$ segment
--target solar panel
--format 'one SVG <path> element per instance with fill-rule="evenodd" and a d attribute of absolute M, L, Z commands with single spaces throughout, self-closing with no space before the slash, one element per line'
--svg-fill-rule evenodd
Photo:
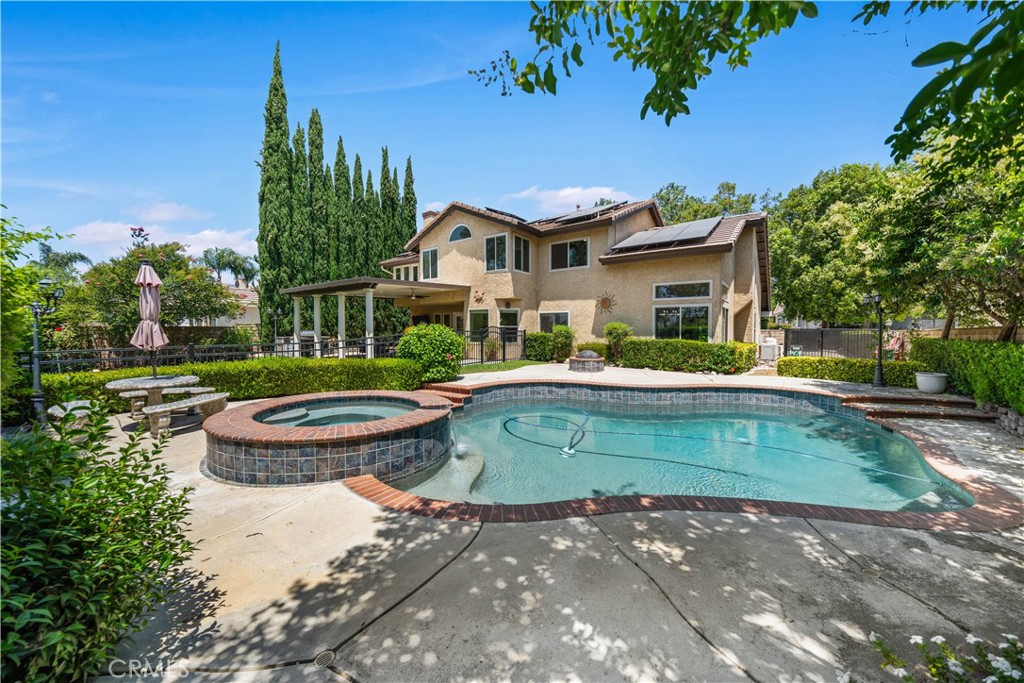
<path fill-rule="evenodd" d="M 582 209 L 551 219 L 558 223 L 567 223 L 585 219 L 593 215 L 609 210 L 616 209 L 629 202 L 623 201 L 617 203 Z"/>
<path fill-rule="evenodd" d="M 489 207 L 483 207 L 488 211 L 499 214 L 507 216 L 516 220 L 520 222 L 526 222 L 524 218 L 506 211 L 496 209 Z"/>
<path fill-rule="evenodd" d="M 721 217 L 708 218 L 640 232 L 613 246 L 614 250 L 639 248 L 649 246 L 667 244 L 704 238 L 711 233 L 720 222 Z"/>

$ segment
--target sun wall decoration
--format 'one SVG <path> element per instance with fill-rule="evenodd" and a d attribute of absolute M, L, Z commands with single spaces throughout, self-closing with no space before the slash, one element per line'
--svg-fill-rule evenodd
<path fill-rule="evenodd" d="M 610 313 L 616 304 L 615 295 L 605 292 L 598 297 L 597 296 L 595 307 L 599 313 Z"/>

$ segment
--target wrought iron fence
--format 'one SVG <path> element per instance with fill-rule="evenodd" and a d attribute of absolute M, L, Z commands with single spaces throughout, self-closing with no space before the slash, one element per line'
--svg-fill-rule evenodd
<path fill-rule="evenodd" d="M 281 338 L 277 342 L 242 344 L 221 344 L 169 346 L 158 351 L 155 358 L 158 366 L 177 365 L 190 362 L 209 362 L 253 359 L 271 357 L 324 357 L 365 358 L 368 354 L 376 358 L 390 358 L 395 356 L 395 350 L 401 334 L 368 338 L 324 339 L 319 342 L 319 354 L 316 342 L 310 337 L 302 337 L 297 343 L 290 338 Z M 153 364 L 150 353 L 134 347 L 66 350 L 44 350 L 40 352 L 40 371 L 57 373 L 144 367 Z M 522 359 L 525 351 L 525 331 L 514 328 L 491 327 L 473 331 L 460 332 L 465 340 L 465 349 L 462 365 Z M 31 369 L 32 353 L 20 353 L 19 362 L 26 369 Z"/>
<path fill-rule="evenodd" d="M 819 329 L 785 329 L 784 356 L 813 356 L 847 358 L 874 358 L 877 350 L 877 329 L 855 328 L 823 328 Z"/>

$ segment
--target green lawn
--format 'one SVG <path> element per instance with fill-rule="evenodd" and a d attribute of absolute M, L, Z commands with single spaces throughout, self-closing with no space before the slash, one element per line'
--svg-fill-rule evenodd
<path fill-rule="evenodd" d="M 527 360 L 516 360 L 497 363 L 489 363 L 468 365 L 461 368 L 460 374 L 471 374 L 485 372 L 493 372 L 511 370 L 524 366 L 544 364 L 543 362 Z"/>

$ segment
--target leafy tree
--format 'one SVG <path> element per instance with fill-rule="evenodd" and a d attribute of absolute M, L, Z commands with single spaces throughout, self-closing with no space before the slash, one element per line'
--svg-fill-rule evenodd
<path fill-rule="evenodd" d="M 129 250 L 122 256 L 95 265 L 84 275 L 81 286 L 68 288 L 69 307 L 63 305 L 59 311 L 62 320 L 70 327 L 96 322 L 105 323 L 115 346 L 126 346 L 139 321 L 139 287 L 134 282 L 141 259 L 149 259 L 162 281 L 160 322 L 166 326 L 174 326 L 186 321 L 197 322 L 206 319 L 238 315 L 239 301 L 203 267 L 197 265 L 185 252 L 184 246 L 176 242 L 157 245 L 147 245 Z"/>
<path fill-rule="evenodd" d="M 861 303 L 862 298 L 870 289 L 862 252 L 858 248 L 856 236 L 861 225 L 870 218 L 874 205 L 887 195 L 885 171 L 878 165 L 847 164 L 818 174 L 810 186 L 802 185 L 792 190 L 772 208 L 769 219 L 774 301 L 785 306 L 787 317 L 793 318 L 797 316 L 826 323 L 855 323 L 865 320 L 866 314 Z"/>
<path fill-rule="evenodd" d="M 75 251 L 57 251 L 48 243 L 44 242 L 39 244 L 39 259 L 31 263 L 46 276 L 59 283 L 68 283 L 77 281 L 80 277 L 76 266 L 81 265 L 92 266 L 92 261 L 85 254 Z"/>
<path fill-rule="evenodd" d="M 265 109 L 265 130 L 259 165 L 261 173 L 259 196 L 259 228 L 257 238 L 258 254 L 257 259 L 261 272 L 260 312 L 264 338 L 269 338 L 272 333 L 273 312 L 287 303 L 278 291 L 287 283 L 284 253 L 292 220 L 291 163 L 291 151 L 289 147 L 290 130 L 287 117 L 287 99 L 284 87 L 280 56 L 280 45 L 278 41 L 275 51 L 272 74 Z"/>
<path fill-rule="evenodd" d="M 673 183 L 666 184 L 654 194 L 665 222 L 671 224 L 696 220 L 728 214 L 735 215 L 753 212 L 758 198 L 753 194 L 738 194 L 736 183 L 723 182 L 718 185 L 716 193 L 709 198 L 690 195 L 686 187 Z M 762 206 L 769 201 L 769 197 L 766 193 L 761 198 Z"/>
<path fill-rule="evenodd" d="M 658 2 L 605 0 L 597 2 L 572 2 L 531 3 L 534 13 L 528 25 L 539 47 L 531 60 L 520 62 L 507 51 L 485 68 L 471 72 L 487 85 L 501 82 L 503 96 L 515 90 L 556 94 L 559 70 L 571 77 L 570 65 L 583 66 L 583 44 L 603 43 L 616 60 L 625 58 L 634 69 L 648 70 L 655 79 L 641 106 L 641 119 L 652 109 L 669 124 L 677 114 L 689 114 L 688 93 L 710 74 L 712 65 L 720 54 L 730 69 L 748 65 L 753 43 L 792 27 L 800 16 L 813 20 L 818 8 L 812 2 Z M 1024 82 L 1024 31 L 1024 4 L 1016 2 L 967 2 L 958 6 L 983 13 L 982 25 L 966 43 L 943 42 L 918 55 L 913 65 L 926 68 L 949 63 L 910 102 L 889 140 L 897 160 L 907 159 L 915 149 L 924 148 L 929 132 L 939 130 L 977 143 L 962 154 L 973 159 L 992 158 L 1015 144 L 1024 132 L 1024 117 L 1020 116 L 1020 89 Z M 889 12 L 889 1 L 872 0 L 853 18 L 866 24 Z M 946 9 L 958 3 L 914 1 L 906 5 L 906 14 Z M 975 108 L 976 95 L 989 92 L 988 104 Z"/>
<path fill-rule="evenodd" d="M 602 197 L 594 202 L 593 207 L 609 206 L 618 203 L 617 200 Z"/>
<path fill-rule="evenodd" d="M 30 246 L 52 238 L 53 234 L 49 229 L 38 231 L 25 231 L 14 217 L 0 216 L 0 340 L 0 407 L 6 411 L 17 398 L 13 395 L 15 387 L 23 379 L 17 364 L 17 354 L 27 348 L 32 319 L 29 304 L 37 298 L 37 285 L 41 277 L 40 269 L 31 264 L 17 265 L 27 254 Z M 5 212 L 7 207 L 0 205 Z"/>

